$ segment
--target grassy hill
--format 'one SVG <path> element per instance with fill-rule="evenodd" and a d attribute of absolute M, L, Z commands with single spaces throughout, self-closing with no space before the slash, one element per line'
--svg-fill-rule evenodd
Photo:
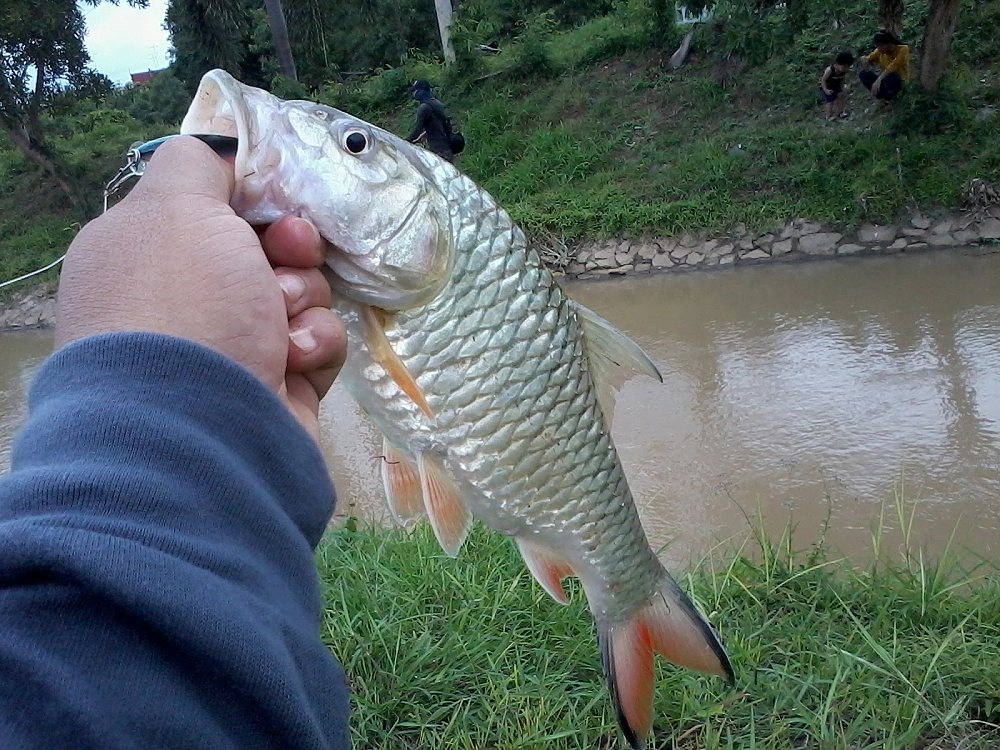
<path fill-rule="evenodd" d="M 740 223 L 762 230 L 799 216 L 844 226 L 889 219 L 907 207 L 933 208 L 958 206 L 964 184 L 973 176 L 996 180 L 1000 174 L 1000 44 L 994 31 L 1000 19 L 1000 0 L 965 2 L 946 86 L 934 99 L 914 89 L 891 107 L 875 107 L 855 81 L 850 85 L 850 119 L 829 124 L 821 118 L 816 96 L 819 72 L 837 50 L 867 51 L 875 22 L 866 3 L 850 2 L 833 9 L 814 9 L 810 27 L 793 37 L 784 31 L 780 14 L 753 20 L 719 11 L 711 23 L 697 27 L 690 63 L 675 72 L 666 64 L 681 30 L 664 40 L 652 32 L 637 3 L 624 3 L 617 12 L 570 30 L 559 30 L 544 16 L 529 21 L 522 35 L 493 57 L 465 51 L 452 71 L 419 54 L 352 86 L 334 82 L 311 93 L 286 85 L 276 93 L 314 97 L 405 135 L 414 110 L 405 89 L 415 77 L 430 79 L 466 135 L 468 146 L 458 165 L 492 193 L 531 234 L 551 233 L 563 239 L 625 233 L 667 235 L 687 231 L 726 230 Z M 0 140 L 0 280 L 34 268 L 58 256 L 70 238 L 78 220 L 35 170 Z M 96 212 L 102 185 L 117 168 L 130 142 L 177 130 L 177 122 L 139 122 L 110 101 L 51 115 L 53 143 L 79 184 L 87 185 Z M 924 18 L 915 10 L 904 23 L 904 36 L 917 51 Z"/>

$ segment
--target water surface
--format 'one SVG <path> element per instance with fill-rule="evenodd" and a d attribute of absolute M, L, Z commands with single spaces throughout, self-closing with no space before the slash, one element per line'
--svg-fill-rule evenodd
<path fill-rule="evenodd" d="M 751 521 L 778 535 L 791 521 L 798 547 L 807 547 L 822 535 L 842 551 L 864 559 L 870 552 L 872 531 L 885 511 L 883 549 L 895 553 L 902 543 L 893 500 L 900 494 L 916 506 L 911 541 L 938 555 L 951 540 L 986 557 L 1000 555 L 1000 255 L 970 252 L 941 252 L 908 258 L 868 258 L 568 284 L 569 293 L 622 328 L 644 347 L 663 372 L 663 384 L 637 377 L 626 382 L 619 395 L 612 429 L 649 535 L 672 562 L 701 556 L 720 544 L 736 544 L 747 536 Z M 323 443 L 340 495 L 339 513 L 386 521 L 379 474 L 381 439 L 342 390 L 335 389 L 322 407 Z M 24 387 L 52 344 L 50 333 L 0 335 L 0 470 L 7 470 L 12 433 L 24 417 Z"/>

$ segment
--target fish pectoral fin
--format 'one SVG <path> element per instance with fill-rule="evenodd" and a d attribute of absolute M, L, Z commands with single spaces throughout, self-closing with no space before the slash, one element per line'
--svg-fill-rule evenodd
<path fill-rule="evenodd" d="M 579 318 L 588 354 L 592 378 L 595 384 L 602 411 L 609 423 L 613 416 L 614 390 L 622 378 L 623 368 L 647 375 L 663 383 L 663 378 L 657 367 L 639 345 L 598 314 L 575 301 L 573 305 Z"/>
<path fill-rule="evenodd" d="M 392 513 L 398 522 L 406 524 L 424 515 L 424 504 L 420 476 L 416 466 L 410 459 L 384 439 L 382 469 L 382 478 L 388 503 Z"/>
<path fill-rule="evenodd" d="M 417 457 L 417 464 L 426 511 L 434 533 L 444 552 L 452 557 L 456 557 L 471 527 L 472 518 L 454 482 L 445 469 L 440 458 L 434 454 L 420 453 Z"/>
<path fill-rule="evenodd" d="M 652 724 L 654 651 L 680 666 L 724 677 L 730 684 L 734 684 L 734 672 L 716 632 L 667 573 L 658 592 L 654 593 L 648 604 L 639 610 L 628 620 L 614 624 L 602 623 L 598 624 L 598 636 L 604 672 L 622 731 L 633 748 L 641 748 Z"/>
<path fill-rule="evenodd" d="M 575 575 L 575 571 L 563 555 L 553 551 L 539 543 L 524 537 L 515 537 L 516 541 L 523 559 L 530 572 L 542 588 L 559 604 L 567 605 L 569 601 L 562 587 L 561 583 L 564 578 Z"/>
<path fill-rule="evenodd" d="M 400 358 L 392 349 L 385 335 L 385 329 L 389 316 L 389 312 L 367 305 L 360 305 L 360 316 L 364 332 L 365 341 L 374 360 L 383 367 L 396 384 L 420 409 L 429 419 L 434 416 L 419 385 Z"/>

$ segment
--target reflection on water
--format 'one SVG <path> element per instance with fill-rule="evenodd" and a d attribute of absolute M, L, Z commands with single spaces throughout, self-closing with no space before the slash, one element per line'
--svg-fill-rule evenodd
<path fill-rule="evenodd" d="M 939 253 L 906 259 L 864 259 L 570 284 L 567 291 L 633 336 L 662 368 L 664 384 L 633 378 L 621 391 L 612 429 L 649 534 L 672 561 L 702 555 L 721 542 L 745 539 L 749 517 L 761 515 L 772 534 L 793 521 L 799 546 L 809 546 L 828 522 L 828 539 L 844 552 L 864 556 L 883 503 L 890 503 L 901 485 L 906 499 L 918 502 L 914 539 L 939 553 L 957 526 L 956 541 L 988 557 L 1000 554 L 1000 255 Z M 386 519 L 379 475 L 381 439 L 342 390 L 335 389 L 322 409 L 324 444 L 340 494 L 339 513 Z M 0 469 L 5 469 L 12 428 L 23 418 L 23 388 L 52 341 L 48 335 L 0 336 Z M 890 532 L 886 544 L 898 545 L 899 535 Z"/>

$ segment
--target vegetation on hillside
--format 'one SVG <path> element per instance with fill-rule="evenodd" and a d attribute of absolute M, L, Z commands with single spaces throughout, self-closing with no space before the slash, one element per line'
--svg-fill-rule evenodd
<path fill-rule="evenodd" d="M 888 220 L 904 208 L 957 206 L 962 187 L 971 176 L 995 179 L 1000 172 L 1000 116 L 1000 54 L 995 29 L 1000 17 L 1000 0 L 964 1 L 948 77 L 933 96 L 915 85 L 892 107 L 875 107 L 856 84 L 851 91 L 851 120 L 828 124 L 820 119 L 816 93 L 819 72 L 837 50 L 867 51 L 877 20 L 872 3 L 854 0 L 833 6 L 812 1 L 777 5 L 755 0 L 718 0 L 712 20 L 695 28 L 692 58 L 682 69 L 672 70 L 666 62 L 685 29 L 673 26 L 673 5 L 655 0 L 575 3 L 535 0 L 510 5 L 494 0 L 466 0 L 456 13 L 456 63 L 448 68 L 438 63 L 432 36 L 419 37 L 424 50 L 376 49 L 377 43 L 355 45 L 371 58 L 344 58 L 341 65 L 368 65 L 388 55 L 402 55 L 369 75 L 341 77 L 339 65 L 318 66 L 303 52 L 298 83 L 279 76 L 267 50 L 266 21 L 260 8 L 228 42 L 242 55 L 232 68 L 284 96 L 310 97 L 327 102 L 401 134 L 408 131 L 413 110 L 405 89 L 415 77 L 432 80 L 470 144 L 459 165 L 497 198 L 530 233 L 576 238 L 615 233 L 673 234 L 686 231 L 724 231 L 740 223 L 764 230 L 798 215 L 842 225 Z M 84 208 L 74 207 L 46 172 L 0 136 L 0 279 L 25 272 L 57 256 L 80 221 L 99 210 L 101 189 L 131 142 L 175 131 L 197 72 L 212 64 L 210 55 L 192 63 L 182 50 L 194 44 L 177 32 L 177 64 L 146 87 L 115 90 L 91 79 L 49 96 L 39 115 L 49 153 Z M 926 21 L 925 2 L 906 3 L 901 34 L 916 47 Z M 342 25 L 363 24 L 368 16 L 351 14 L 347 3 Z M 481 43 L 499 49 L 498 54 L 483 54 Z M 286 3 L 289 18 L 295 18 L 296 3 Z"/>
<path fill-rule="evenodd" d="M 692 570 L 682 583 L 720 630 L 738 675 L 735 691 L 717 680 L 659 663 L 655 697 L 654 749 L 761 750 L 875 748 L 882 750 L 992 750 L 1000 745 L 1000 581 L 993 564 L 962 572 L 950 558 L 933 565 L 915 553 L 900 561 L 856 569 L 844 565 L 819 544 L 797 553 L 788 535 L 779 542 L 724 553 Z M 325 609 L 321 634 L 349 675 L 353 707 L 352 730 L 356 747 L 391 750 L 423 747 L 572 750 L 622 747 L 602 675 L 592 620 L 579 587 L 574 585 L 569 607 L 557 606 L 532 580 L 510 541 L 477 526 L 458 559 L 447 559 L 426 527 L 411 533 L 359 530 L 351 523 L 328 536 L 317 552 Z"/>

